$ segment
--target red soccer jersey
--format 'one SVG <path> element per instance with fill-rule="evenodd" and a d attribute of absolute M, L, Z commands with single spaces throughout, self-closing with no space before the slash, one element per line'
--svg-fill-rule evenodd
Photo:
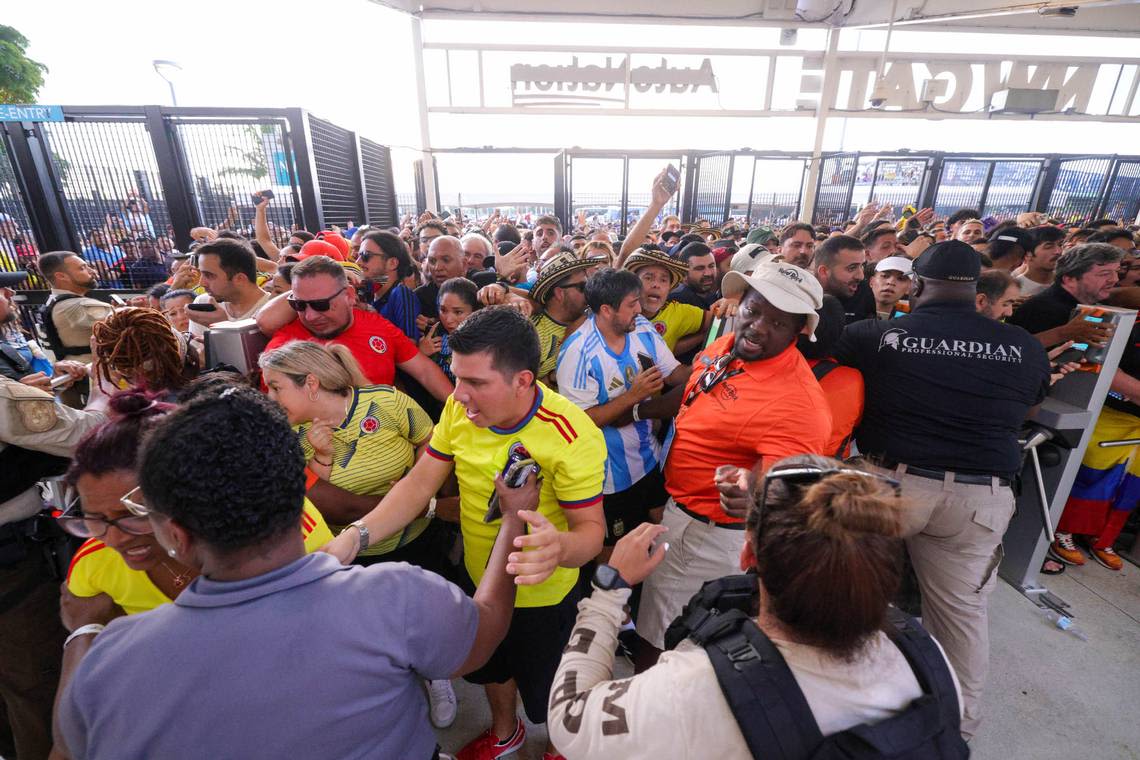
<path fill-rule="evenodd" d="M 295 320 L 276 332 L 266 347 L 266 351 L 275 349 L 293 340 L 303 340 L 315 342 L 322 345 L 335 344 L 345 345 L 351 351 L 365 375 L 373 384 L 390 385 L 394 383 L 396 366 L 413 358 L 418 352 L 417 346 L 388 320 L 378 314 L 357 309 L 353 313 L 353 323 L 347 330 L 331 339 L 316 338 L 299 320 Z"/>

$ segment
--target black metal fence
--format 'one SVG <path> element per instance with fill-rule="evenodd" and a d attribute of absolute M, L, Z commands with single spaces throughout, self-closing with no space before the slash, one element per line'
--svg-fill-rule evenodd
<path fill-rule="evenodd" d="M 158 260 L 190 244 L 189 230 L 197 226 L 250 230 L 255 212 L 254 192 L 273 190 L 268 212 L 271 230 L 283 240 L 295 226 L 315 231 L 334 225 L 369 224 L 389 226 L 399 223 L 389 149 L 299 109 L 101 107 L 64 107 L 64 122 L 4 124 L 0 134 L 0 270 L 24 269 L 42 250 L 75 250 L 104 270 L 141 257 Z M 45 287 L 34 276 L 27 287 Z"/>

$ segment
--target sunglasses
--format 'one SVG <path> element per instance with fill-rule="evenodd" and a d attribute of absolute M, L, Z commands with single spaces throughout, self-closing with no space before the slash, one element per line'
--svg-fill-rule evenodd
<path fill-rule="evenodd" d="M 692 389 L 688 393 L 683 403 L 684 406 L 690 406 L 700 393 L 708 393 L 720 383 L 744 371 L 742 367 L 729 370 L 728 368 L 735 356 L 731 353 L 718 357 L 698 378 Z"/>
<path fill-rule="evenodd" d="M 81 509 L 78 495 L 69 489 L 66 510 L 56 518 L 58 526 L 71 535 L 81 538 L 102 538 L 112 526 L 125 533 L 138 536 L 153 534 L 153 526 L 148 518 L 137 513 L 128 507 L 130 515 L 114 519 L 84 515 Z M 139 488 L 137 487 L 119 500 L 122 502 Z"/>
<path fill-rule="evenodd" d="M 786 467 L 775 470 L 770 470 L 766 473 L 757 507 L 762 518 L 766 507 L 769 488 L 774 481 L 783 481 L 801 487 L 812 484 L 832 475 L 839 474 L 852 475 L 864 478 L 871 478 L 891 486 L 897 497 L 901 496 L 901 490 L 899 482 L 892 478 L 875 473 L 847 467 L 836 467 L 828 468 L 805 464 Z"/>
<path fill-rule="evenodd" d="M 332 300 L 345 290 L 347 286 L 340 288 L 333 294 L 328 297 L 320 299 L 313 299 L 307 300 L 290 297 L 286 299 L 291 308 L 298 313 L 302 313 L 311 307 L 314 311 L 321 312 L 327 312 L 331 307 Z"/>
<path fill-rule="evenodd" d="M 565 284 L 555 286 L 564 289 L 574 289 L 584 293 L 585 285 L 585 282 Z"/>

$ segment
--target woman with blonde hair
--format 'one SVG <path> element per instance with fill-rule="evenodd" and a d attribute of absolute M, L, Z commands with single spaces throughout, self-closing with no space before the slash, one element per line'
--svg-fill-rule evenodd
<path fill-rule="evenodd" d="M 607 260 L 604 266 L 615 267 L 614 263 L 616 255 L 611 244 L 605 241 L 595 240 L 591 240 L 584 245 L 579 252 L 579 258 L 585 259 L 603 257 Z"/>
<path fill-rule="evenodd" d="M 406 475 L 430 439 L 433 427 L 430 417 L 414 400 L 390 385 L 370 385 L 348 347 L 336 344 L 323 346 L 312 342 L 294 341 L 261 355 L 259 362 L 270 397 L 282 406 L 298 435 L 309 468 L 317 477 L 353 494 L 372 496 L 371 504 L 364 507 L 348 501 L 316 504 L 336 534 L 358 521 L 374 507 L 399 479 Z M 355 564 L 368 565 L 383 562 L 408 562 L 445 576 L 449 533 L 439 521 L 434 521 L 434 500 L 423 517 L 415 520 L 394 536 L 370 536 L 362 529 L 362 549 Z M 441 728 L 451 725 L 457 713 L 456 697 L 448 680 L 427 682 L 432 723 Z"/>

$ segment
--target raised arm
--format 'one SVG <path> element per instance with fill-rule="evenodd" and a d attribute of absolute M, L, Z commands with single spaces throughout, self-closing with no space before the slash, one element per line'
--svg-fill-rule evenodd
<path fill-rule="evenodd" d="M 267 208 L 271 199 L 262 196 L 262 200 L 255 206 L 254 228 L 256 240 L 260 245 L 265 253 L 275 262 L 281 253 L 273 240 L 269 230 L 267 219 Z"/>
<path fill-rule="evenodd" d="M 656 218 L 672 195 L 665 183 L 667 169 L 663 169 L 655 178 L 651 190 L 652 197 L 648 207 L 627 235 L 620 250 L 615 266 L 620 268 L 631 253 L 639 248 L 644 241 Z"/>

